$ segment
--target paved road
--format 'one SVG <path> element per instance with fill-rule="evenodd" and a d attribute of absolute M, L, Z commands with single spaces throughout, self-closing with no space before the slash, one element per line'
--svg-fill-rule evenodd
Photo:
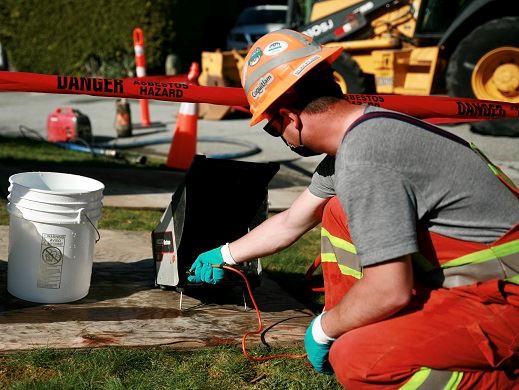
<path fill-rule="evenodd" d="M 167 155 L 177 115 L 179 103 L 150 101 L 150 114 L 152 122 L 161 122 L 158 126 L 146 129 L 134 128 L 132 139 L 116 139 L 116 133 L 114 129 L 115 111 L 115 99 L 77 95 L 66 95 L 31 93 L 0 93 L 0 135 L 20 135 L 19 126 L 24 125 L 38 131 L 41 135 L 46 136 L 46 118 L 57 106 L 71 106 L 78 109 L 90 118 L 94 134 L 99 140 L 120 143 L 160 140 L 165 140 L 164 144 L 148 146 L 147 152 Z M 261 152 L 241 159 L 255 162 L 277 161 L 282 163 L 281 176 L 287 186 L 307 185 L 312 170 L 321 158 L 317 157 L 303 159 L 288 150 L 283 143 L 260 130 L 260 126 L 249 128 L 247 119 L 228 119 L 220 121 L 198 120 L 198 137 L 225 137 L 252 143 L 261 148 Z M 515 181 L 519 183 L 519 138 L 481 136 L 470 132 L 468 125 L 451 126 L 447 129 L 465 139 L 474 142 L 493 160 L 500 165 Z M 221 142 L 210 142 L 200 141 L 197 145 L 197 153 L 214 154 L 245 151 L 247 147 Z M 131 101 L 131 109 L 134 126 L 138 125 L 140 120 L 139 101 Z"/>

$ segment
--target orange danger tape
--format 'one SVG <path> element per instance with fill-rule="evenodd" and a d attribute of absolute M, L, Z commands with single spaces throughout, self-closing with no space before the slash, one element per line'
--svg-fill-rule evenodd
<path fill-rule="evenodd" d="M 160 100 L 167 101 L 202 103 L 208 103 L 231 106 L 236 105 L 242 106 L 248 104 L 244 92 L 239 88 L 211 87 L 204 87 L 176 80 L 168 81 L 166 77 L 159 80 L 152 77 L 116 79 L 110 79 L 83 77 L 47 75 L 24 72 L 14 72 L 0 71 L 0 91 L 39 92 L 65 94 L 83 94 L 97 96 Z"/>
<path fill-rule="evenodd" d="M 374 95 L 359 94 L 346 94 L 345 99 L 353 104 L 364 104 L 376 106 L 391 110 L 398 111 L 427 121 L 433 123 L 442 124 L 508 118 L 519 118 L 519 104 L 508 103 L 506 102 L 453 97 L 427 96 Z"/>
<path fill-rule="evenodd" d="M 97 96 L 160 100 L 165 101 L 203 103 L 232 106 L 245 106 L 249 105 L 242 88 L 217 87 L 201 86 L 166 77 L 151 77 L 116 79 L 47 75 L 23 72 L 14 72 L 0 71 L 0 92 L 5 91 L 34 92 L 69 94 L 83 94 Z M 434 96 L 369 95 L 365 94 L 346 94 L 344 98 L 353 104 L 367 104 L 401 112 L 434 123 L 453 123 L 506 118 L 519 118 L 519 104 L 496 101 Z"/>

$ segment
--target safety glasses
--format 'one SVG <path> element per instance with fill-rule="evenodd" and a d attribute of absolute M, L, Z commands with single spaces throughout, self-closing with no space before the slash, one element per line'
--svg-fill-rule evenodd
<path fill-rule="evenodd" d="M 281 117 L 277 114 L 273 116 L 272 117 L 263 128 L 268 134 L 274 137 L 280 137 L 281 135 L 281 131 L 279 127 L 275 125 Z"/>
<path fill-rule="evenodd" d="M 284 129 L 283 127 L 282 118 L 278 113 L 271 118 L 263 128 L 267 133 L 274 137 L 280 137 L 283 141 L 289 148 L 293 150 L 298 148 L 303 147 L 302 138 L 302 129 L 299 130 L 299 146 L 289 143 L 283 136 Z M 281 124 L 281 129 L 280 127 Z"/>

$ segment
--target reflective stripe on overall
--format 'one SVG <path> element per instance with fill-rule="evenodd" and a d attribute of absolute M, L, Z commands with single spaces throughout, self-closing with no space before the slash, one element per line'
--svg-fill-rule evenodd
<path fill-rule="evenodd" d="M 433 287 L 445 287 L 449 288 L 463 286 L 494 279 L 498 279 L 519 284 L 519 223 L 490 245 L 462 241 L 426 231 L 418 233 L 420 253 L 413 254 L 413 263 L 417 279 Z M 323 227 L 321 231 L 321 260 L 324 267 L 336 263 L 342 275 L 357 279 L 362 278 L 362 271 L 355 247 L 349 237 L 336 236 L 326 228 L 323 218 Z M 463 378 L 463 373 L 458 371 L 440 370 L 423 367 L 412 375 L 402 388 L 407 390 L 414 389 L 456 389 Z M 519 198 L 519 192 L 511 180 L 497 167 L 490 162 L 478 148 L 447 132 L 448 138 L 465 145 L 473 150 L 484 160 L 492 172 Z M 367 114 L 354 124 L 350 129 L 364 120 L 374 117 L 390 117 L 405 121 L 444 135 L 442 130 L 422 123 L 403 115 L 379 112 Z M 328 287 L 325 283 L 325 294 L 334 293 L 343 295 L 345 290 L 340 285 L 349 283 L 328 278 Z M 337 295 L 330 299 L 326 299 L 326 308 L 330 309 L 341 298 Z M 329 203 L 338 202 L 336 197 L 331 199 Z"/>
<path fill-rule="evenodd" d="M 496 278 L 519 284 L 519 229 L 515 227 L 495 243 L 488 245 L 481 245 L 482 249 L 452 259 L 441 261 L 441 256 L 438 252 L 434 254 L 434 258 L 440 257 L 439 266 L 424 253 L 413 254 L 413 262 L 418 271 L 419 278 L 430 286 L 452 288 Z M 337 263 L 342 275 L 349 275 L 357 279 L 362 278 L 362 270 L 356 252 L 355 246 L 350 242 L 332 235 L 323 227 L 321 231 L 321 261 Z M 459 244 L 459 241 L 427 232 L 419 235 L 428 235 L 431 242 L 448 241 L 453 245 Z"/>

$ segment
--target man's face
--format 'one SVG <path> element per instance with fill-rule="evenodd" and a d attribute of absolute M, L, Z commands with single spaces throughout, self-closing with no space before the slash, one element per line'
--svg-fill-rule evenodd
<path fill-rule="evenodd" d="M 287 142 L 284 137 L 284 135 L 286 128 L 289 124 L 289 120 L 281 113 L 287 110 L 293 111 L 291 107 L 295 106 L 295 102 L 297 101 L 297 93 L 292 89 L 288 89 L 282 96 L 279 102 L 268 110 L 266 114 L 268 121 L 266 125 L 263 128 L 267 133 L 274 137 L 281 137 L 286 144 Z"/>
<path fill-rule="evenodd" d="M 268 123 L 264 126 L 264 130 L 271 135 L 275 137 L 280 137 L 289 148 L 294 152 L 304 157 L 320 154 L 310 149 L 303 144 L 302 133 L 303 129 L 301 119 L 297 113 L 288 109 L 281 109 L 280 111 L 269 116 L 270 117 Z"/>
<path fill-rule="evenodd" d="M 295 152 L 303 156 L 308 156 L 317 154 L 304 145 L 303 124 L 301 117 L 301 113 L 309 102 L 304 98 L 314 94 L 316 97 L 327 94 L 342 96 L 340 89 L 336 83 L 333 74 L 333 70 L 328 63 L 321 63 L 309 72 L 296 84 L 282 95 L 277 103 L 266 112 L 268 123 L 264 126 L 264 130 L 271 135 L 275 137 L 281 137 L 287 146 Z"/>

